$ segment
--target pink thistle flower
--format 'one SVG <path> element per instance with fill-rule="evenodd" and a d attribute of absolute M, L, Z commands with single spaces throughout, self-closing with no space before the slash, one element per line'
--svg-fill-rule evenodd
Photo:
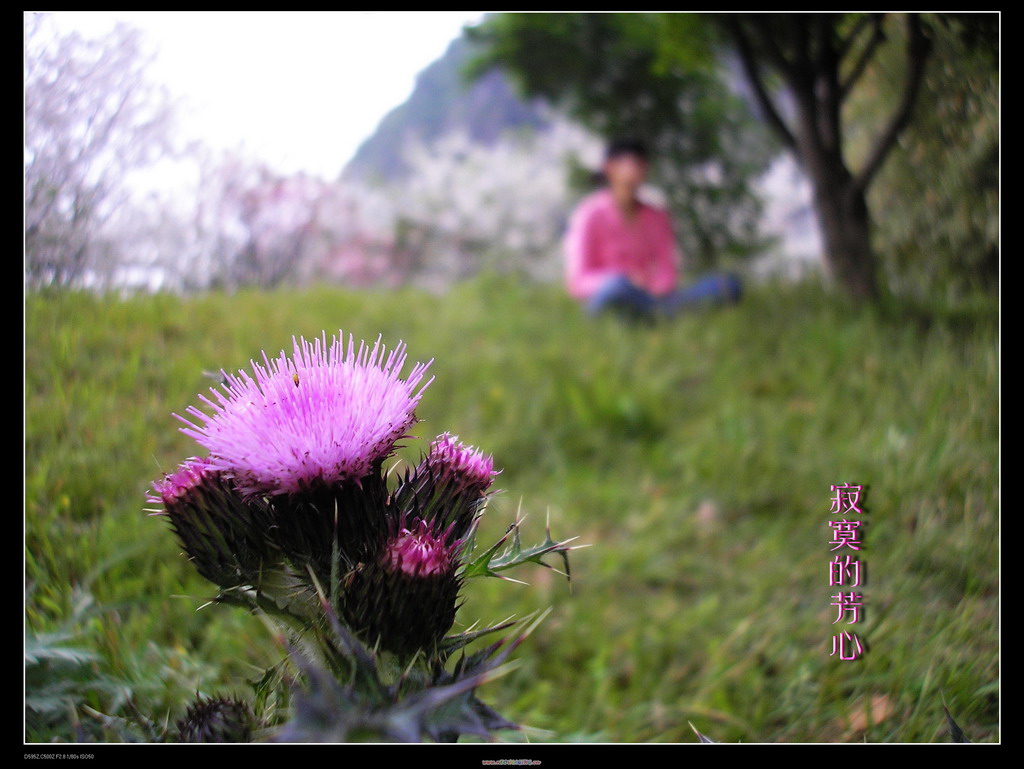
<path fill-rule="evenodd" d="M 210 469 L 209 461 L 202 458 L 192 457 L 182 462 L 176 471 L 167 475 L 162 479 L 153 482 L 153 493 L 147 495 L 147 502 L 153 504 L 161 504 L 166 508 L 170 509 L 182 498 L 194 493 L 197 487 L 201 486 Z"/>
<path fill-rule="evenodd" d="M 459 442 L 457 437 L 446 432 L 438 436 L 431 445 L 426 463 L 437 476 L 437 482 L 452 484 L 457 493 L 471 492 L 476 495 L 481 495 L 491 486 L 494 477 L 498 474 L 493 468 L 493 459 L 478 449 Z"/>
<path fill-rule="evenodd" d="M 253 377 L 242 371 L 237 375 L 227 375 L 222 390 L 211 388 L 214 399 L 199 395 L 212 414 L 191 406 L 186 410 L 195 422 L 175 414 L 188 427 L 181 429 L 210 451 L 209 465 L 232 478 L 238 491 L 247 496 L 295 493 L 323 484 L 360 483 L 388 455 L 416 421 L 414 410 L 430 380 L 419 386 L 430 363 L 416 365 L 406 380 L 399 376 L 406 359 L 405 346 L 400 344 L 389 354 L 379 338 L 372 348 L 361 342 L 357 350 L 351 337 L 346 350 L 343 339 L 334 336 L 329 347 L 324 333 L 323 339 L 294 341 L 293 358 L 283 352 L 272 362 L 264 352 L 264 366 L 252 361 Z"/>
<path fill-rule="evenodd" d="M 413 577 L 445 574 L 454 572 L 457 565 L 457 555 L 463 543 L 447 544 L 445 536 L 435 536 L 426 522 L 420 521 L 411 528 L 402 528 L 394 538 L 389 541 L 381 558 L 382 566 L 391 573 L 400 572 Z"/>
<path fill-rule="evenodd" d="M 431 650 L 444 636 L 454 622 L 462 580 L 457 573 L 460 564 L 459 557 L 465 543 L 459 540 L 453 542 L 443 533 L 436 532 L 427 521 L 417 519 L 407 522 L 404 518 L 388 538 L 378 558 L 364 565 L 360 564 L 346 578 L 340 608 L 345 621 L 370 644 L 407 658 L 422 650 Z"/>
<path fill-rule="evenodd" d="M 415 469 L 402 479 L 389 500 L 392 521 L 419 518 L 428 522 L 432 530 L 444 539 L 449 545 L 457 540 L 466 538 L 481 512 L 494 477 L 498 474 L 493 468 L 493 460 L 478 449 L 463 444 L 449 433 L 443 433 L 432 442 L 429 452 Z"/>
<path fill-rule="evenodd" d="M 163 506 L 150 512 L 167 517 L 185 552 L 200 574 L 221 587 L 253 583 L 270 558 L 277 558 L 265 540 L 264 534 L 270 511 L 261 500 L 246 501 L 211 463 L 208 459 L 192 457 L 184 461 L 176 471 L 153 483 L 153 492 L 147 496 L 147 502 Z"/>

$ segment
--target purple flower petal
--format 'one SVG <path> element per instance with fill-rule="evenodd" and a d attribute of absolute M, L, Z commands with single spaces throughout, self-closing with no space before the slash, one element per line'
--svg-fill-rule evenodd
<path fill-rule="evenodd" d="M 401 529 L 396 536 L 388 542 L 382 558 L 382 565 L 390 572 L 401 572 L 414 577 L 453 573 L 455 569 L 457 555 L 462 543 L 448 544 L 443 536 L 436 536 L 425 522 L 419 520 L 416 525 Z"/>
<path fill-rule="evenodd" d="M 459 442 L 457 437 L 446 432 L 438 436 L 431 445 L 427 459 L 427 463 L 437 474 L 441 481 L 451 483 L 461 492 L 469 491 L 476 494 L 482 494 L 491 486 L 494 477 L 498 474 L 493 468 L 493 459 L 478 449 Z"/>
<path fill-rule="evenodd" d="M 199 486 L 210 469 L 208 460 L 196 457 L 191 457 L 183 462 L 175 472 L 166 475 L 163 479 L 153 482 L 154 493 L 147 495 L 147 503 L 162 504 L 167 507 L 171 506 L 180 498 Z"/>
<path fill-rule="evenodd" d="M 175 414 L 188 427 L 181 429 L 209 450 L 209 465 L 233 479 L 239 491 L 246 495 L 296 493 L 321 483 L 358 482 L 372 472 L 375 464 L 392 453 L 396 444 L 416 421 L 414 410 L 430 380 L 419 386 L 430 363 L 416 365 L 406 380 L 399 377 L 407 355 L 403 343 L 389 353 L 379 339 L 371 348 L 361 341 L 357 350 L 350 336 L 347 349 L 342 339 L 334 336 L 329 347 L 325 335 L 320 339 L 295 341 L 291 359 L 283 351 L 273 362 L 263 353 L 264 366 L 251 361 L 254 377 L 241 370 L 238 375 L 227 375 L 223 391 L 211 387 L 212 399 L 200 395 L 210 414 L 192 406 L 186 410 L 195 422 Z"/>

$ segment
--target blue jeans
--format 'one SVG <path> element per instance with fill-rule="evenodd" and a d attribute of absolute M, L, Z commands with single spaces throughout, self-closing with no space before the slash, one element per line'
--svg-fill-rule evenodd
<path fill-rule="evenodd" d="M 588 301 L 587 308 L 590 315 L 597 315 L 606 310 L 611 310 L 630 318 L 639 319 L 652 319 L 658 315 L 670 316 L 685 309 L 703 306 L 735 303 L 741 298 L 742 290 L 740 280 L 734 275 L 727 273 L 705 275 L 691 285 L 677 288 L 665 296 L 657 297 L 631 283 L 624 275 L 610 277 Z"/>

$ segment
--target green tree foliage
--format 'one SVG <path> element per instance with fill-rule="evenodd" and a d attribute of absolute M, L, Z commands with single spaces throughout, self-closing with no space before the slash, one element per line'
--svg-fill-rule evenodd
<path fill-rule="evenodd" d="M 713 264 L 724 256 L 749 254 L 756 246 L 760 207 L 749 182 L 766 167 L 772 150 L 768 137 L 758 130 L 744 102 L 729 88 L 710 41 L 714 30 L 701 16 L 621 13 L 601 14 L 526 14 L 495 15 L 468 32 L 486 47 L 471 69 L 477 75 L 495 66 L 508 70 L 525 95 L 542 98 L 566 108 L 575 119 L 607 138 L 627 135 L 643 139 L 651 148 L 654 159 L 652 179 L 667 192 L 683 249 L 697 264 Z"/>
<path fill-rule="evenodd" d="M 876 213 L 875 246 L 885 257 L 881 264 L 889 288 L 899 295 L 951 299 L 972 291 L 994 291 L 999 283 L 999 195 L 999 126 L 998 17 L 988 14 L 961 17 L 942 16 L 932 19 L 933 55 L 926 70 L 916 118 L 900 140 L 900 148 L 881 171 L 869 195 L 869 204 Z M 898 87 L 902 66 L 898 38 L 881 50 L 874 67 L 866 74 L 862 89 L 849 106 L 848 119 L 851 154 L 863 154 L 866 126 L 876 123 L 881 104 L 890 103 Z"/>

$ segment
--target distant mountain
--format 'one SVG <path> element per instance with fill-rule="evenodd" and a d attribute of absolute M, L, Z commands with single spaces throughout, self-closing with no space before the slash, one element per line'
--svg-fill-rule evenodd
<path fill-rule="evenodd" d="M 361 145 L 342 173 L 342 180 L 400 179 L 407 170 L 404 160 L 404 149 L 410 142 L 435 140 L 454 131 L 463 131 L 475 142 L 492 145 L 505 130 L 523 127 L 542 129 L 550 126 L 540 102 L 527 102 L 518 97 L 504 74 L 494 69 L 472 83 L 467 83 L 462 71 L 474 52 L 472 44 L 463 36 L 453 41 L 444 55 L 421 72 L 409 99 L 384 117 L 373 135 Z"/>

